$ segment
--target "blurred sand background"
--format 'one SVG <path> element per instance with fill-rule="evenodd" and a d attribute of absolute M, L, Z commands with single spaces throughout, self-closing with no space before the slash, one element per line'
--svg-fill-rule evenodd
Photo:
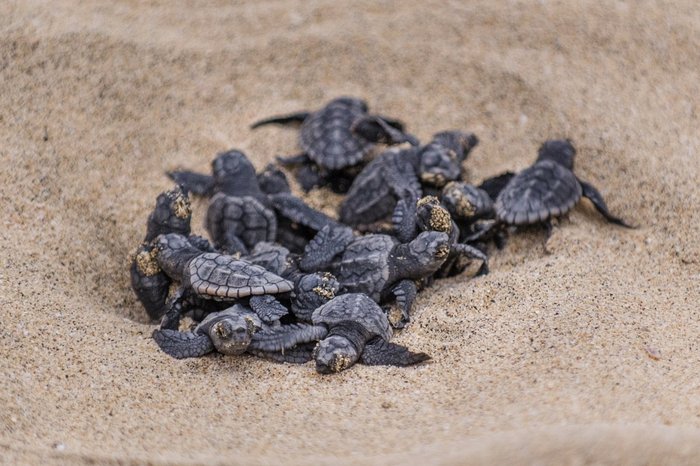
<path fill-rule="evenodd" d="M 0 463 L 142 464 L 413 463 L 527 463 L 548 464 L 700 462 L 700 246 L 698 242 L 700 159 L 700 12 L 695 1 L 469 1 L 400 1 L 123 2 L 6 0 L 0 3 L 0 190 Z M 434 357 L 432 364 L 406 369 L 357 366 L 337 376 L 318 376 L 312 366 L 279 365 L 247 357 L 208 357 L 177 362 L 160 352 L 149 336 L 153 328 L 129 287 L 128 258 L 145 233 L 145 221 L 157 194 L 171 186 L 162 171 L 180 166 L 205 171 L 216 152 L 237 146 L 261 168 L 279 154 L 296 153 L 296 132 L 279 128 L 247 129 L 256 118 L 318 106 L 341 93 L 365 97 L 376 112 L 402 117 L 422 140 L 439 130 L 457 128 L 476 132 L 482 141 L 466 165 L 471 181 L 530 165 L 545 138 L 570 136 L 578 147 L 576 174 L 599 187 L 613 212 L 642 227 L 631 232 L 605 224 L 586 202 L 556 228 L 546 251 L 538 231 L 512 237 L 505 250 L 494 253 L 490 275 L 469 281 L 467 275 L 441 281 L 418 297 L 412 324 L 395 340 Z M 320 191 L 309 200 L 331 211 L 336 198 Z M 196 204 L 195 228 L 202 232 L 202 202 Z"/>

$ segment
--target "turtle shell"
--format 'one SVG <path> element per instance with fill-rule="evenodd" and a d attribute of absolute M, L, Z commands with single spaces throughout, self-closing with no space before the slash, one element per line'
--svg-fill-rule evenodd
<path fill-rule="evenodd" d="M 226 300 L 258 295 L 284 293 L 293 290 L 293 283 L 261 267 L 242 260 L 238 260 L 233 257 L 216 253 L 204 253 L 192 259 L 187 266 L 183 279 L 183 285 L 191 287 L 197 294 L 216 300 Z"/>
<path fill-rule="evenodd" d="M 341 203 L 339 212 L 341 221 L 349 225 L 368 224 L 383 219 L 392 213 L 397 204 L 396 193 L 412 193 L 412 197 L 419 198 L 421 194 L 421 189 L 415 168 L 410 159 L 417 154 L 417 148 L 407 149 L 390 149 L 379 156 L 367 165 L 354 180 L 347 195 Z"/>
<path fill-rule="evenodd" d="M 257 244 L 250 254 L 244 259 L 251 263 L 262 267 L 269 271 L 280 275 L 284 273 L 290 266 L 291 257 L 288 249 L 275 243 L 267 242 L 262 242 Z"/>
<path fill-rule="evenodd" d="M 351 126 L 358 118 L 366 114 L 366 107 L 361 100 L 344 98 L 332 101 L 322 109 L 311 114 L 303 123 L 300 132 L 301 146 L 311 160 L 320 166 L 330 170 L 338 170 L 359 163 L 371 149 L 372 144 L 352 133 Z"/>
<path fill-rule="evenodd" d="M 388 341 L 392 338 L 392 332 L 389 321 L 384 312 L 371 298 L 364 294 L 358 293 L 350 293 L 336 297 L 327 303 L 321 306 L 314 311 L 312 317 L 312 321 L 315 325 L 324 324 L 330 327 L 342 322 L 351 321 L 361 324 L 371 335 L 371 337 L 378 336 Z"/>
<path fill-rule="evenodd" d="M 495 204 L 496 213 L 499 220 L 507 224 L 518 225 L 535 224 L 563 214 L 571 210 L 578 202 L 582 195 L 582 187 L 573 173 L 566 168 L 550 160 L 543 160 L 526 169 L 514 177 L 500 193 Z"/>
<path fill-rule="evenodd" d="M 340 260 L 334 264 L 332 272 L 336 277 L 343 288 L 351 293 L 366 293 L 377 302 L 380 298 L 381 292 L 387 284 L 390 272 L 388 264 L 390 254 L 397 243 L 391 236 L 378 234 L 370 234 L 355 240 L 347 247 Z"/>
<path fill-rule="evenodd" d="M 277 220 L 274 212 L 264 206 L 254 197 L 247 196 L 237 197 L 219 193 L 211 199 L 206 218 L 206 227 L 214 241 L 219 244 L 224 243 L 226 234 L 231 232 L 237 236 L 249 249 L 254 247 L 257 243 L 265 241 L 274 241 L 277 233 Z"/>

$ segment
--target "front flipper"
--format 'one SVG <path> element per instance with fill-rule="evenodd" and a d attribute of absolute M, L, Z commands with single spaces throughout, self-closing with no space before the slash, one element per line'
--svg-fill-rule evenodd
<path fill-rule="evenodd" d="M 190 193 L 199 196 L 209 197 L 213 195 L 214 187 L 214 180 L 213 176 L 198 173 L 190 171 L 176 171 L 178 170 L 166 172 L 166 175 L 183 188 Z"/>
<path fill-rule="evenodd" d="M 338 223 L 325 214 L 309 206 L 301 199 L 291 194 L 285 193 L 280 193 L 269 197 L 274 208 L 277 213 L 295 223 L 305 226 L 319 232 L 326 225 L 338 226 Z"/>
<path fill-rule="evenodd" d="M 178 330 L 181 317 L 184 312 L 185 298 L 185 290 L 180 285 L 168 298 L 166 304 L 166 311 L 161 320 L 160 329 L 167 329 L 176 331 Z"/>
<path fill-rule="evenodd" d="M 412 352 L 403 346 L 388 342 L 380 337 L 379 336 L 367 343 L 360 358 L 361 363 L 367 365 L 380 365 L 407 366 L 423 362 L 432 358 L 425 353 L 416 353 Z"/>
<path fill-rule="evenodd" d="M 253 336 L 249 346 L 249 351 L 253 350 L 257 350 L 269 352 L 274 351 L 284 351 L 294 347 L 299 344 L 306 343 L 322 339 L 327 335 L 328 331 L 326 327 L 322 325 L 313 325 L 298 323 L 263 330 L 255 333 Z"/>
<path fill-rule="evenodd" d="M 396 323 L 390 318 L 393 327 L 398 328 L 403 328 L 406 324 L 410 322 L 410 311 L 417 294 L 417 285 L 411 280 L 406 279 L 400 281 L 391 290 L 396 300 L 396 304 L 401 314 L 399 319 L 395 319 Z"/>
<path fill-rule="evenodd" d="M 367 115 L 355 121 L 351 127 L 351 132 L 371 142 L 387 144 L 388 145 L 398 144 L 406 142 L 414 146 L 419 145 L 419 141 L 413 136 L 398 129 L 390 124 L 379 116 Z"/>
<path fill-rule="evenodd" d="M 262 321 L 269 324 L 278 320 L 289 313 L 288 309 L 283 305 L 272 295 L 261 295 L 259 296 L 252 296 L 249 300 L 249 305 Z"/>
<path fill-rule="evenodd" d="M 405 198 L 399 200 L 392 215 L 392 222 L 395 236 L 398 238 L 401 243 L 407 243 L 415 239 L 417 231 L 416 218 L 416 202 Z"/>
<path fill-rule="evenodd" d="M 251 129 L 255 129 L 261 126 L 272 124 L 289 125 L 299 125 L 305 121 L 309 116 L 311 112 L 297 112 L 291 114 L 275 116 L 257 121 L 250 126 Z"/>
<path fill-rule="evenodd" d="M 615 216 L 610 213 L 604 200 L 600 192 L 595 187 L 588 183 L 580 180 L 578 180 L 583 190 L 583 196 L 589 199 L 593 204 L 597 210 L 608 222 L 627 228 L 636 228 L 628 224 L 618 217 Z"/>
<path fill-rule="evenodd" d="M 307 245 L 300 263 L 301 270 L 311 273 L 329 268 L 335 256 L 343 252 L 353 240 L 354 236 L 351 228 L 342 226 L 338 227 L 327 225 L 321 229 Z"/>
<path fill-rule="evenodd" d="M 175 330 L 165 329 L 155 329 L 152 336 L 163 352 L 177 359 L 200 357 L 213 351 L 214 346 L 210 338 L 206 335 L 189 332 L 180 332 Z"/>
<path fill-rule="evenodd" d="M 452 245 L 452 252 L 458 254 L 457 264 L 461 259 L 464 260 L 477 259 L 482 261 L 482 265 L 476 275 L 479 276 L 488 274 L 489 270 L 488 261 L 488 256 L 476 247 L 466 244 L 459 243 Z"/>
<path fill-rule="evenodd" d="M 313 360 L 313 350 L 317 342 L 313 342 L 281 351 L 276 351 L 272 352 L 266 351 L 248 349 L 248 353 L 256 356 L 265 359 L 280 363 L 303 364 Z"/>

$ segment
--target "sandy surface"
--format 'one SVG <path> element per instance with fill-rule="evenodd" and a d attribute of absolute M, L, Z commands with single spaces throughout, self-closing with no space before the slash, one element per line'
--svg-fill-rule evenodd
<path fill-rule="evenodd" d="M 700 11 L 694 2 L 490 2 L 352 2 L 340 7 L 329 1 L 207 2 L 100 2 L 8 0 L 0 3 L 0 248 L 0 462 L 103 463 L 308 463 L 503 462 L 580 463 L 700 462 L 699 227 L 700 129 Z M 612 210 L 642 227 L 632 232 L 605 224 L 586 202 L 556 228 L 545 252 L 542 235 L 534 231 L 512 238 L 506 249 L 494 254 L 491 275 L 471 280 L 464 276 L 442 281 L 418 298 L 413 323 L 396 340 L 434 356 L 431 364 L 409 369 L 356 367 L 332 378 L 317 375 L 311 366 L 278 365 L 251 358 L 210 357 L 177 362 L 159 351 L 149 336 L 152 329 L 129 287 L 128 258 L 144 234 L 145 220 L 157 194 L 170 186 L 162 170 L 180 166 L 205 170 L 216 151 L 238 146 L 261 168 L 277 154 L 295 153 L 296 132 L 272 127 L 250 132 L 247 124 L 262 116 L 316 106 L 338 93 L 363 96 L 378 112 L 402 117 L 421 139 L 447 127 L 475 131 L 483 141 L 467 164 L 472 181 L 532 163 L 539 143 L 548 137 L 570 136 L 579 148 L 576 173 L 600 187 Z M 311 201 L 329 206 L 329 197 L 317 192 Z M 194 223 L 201 232 L 201 202 Z"/>

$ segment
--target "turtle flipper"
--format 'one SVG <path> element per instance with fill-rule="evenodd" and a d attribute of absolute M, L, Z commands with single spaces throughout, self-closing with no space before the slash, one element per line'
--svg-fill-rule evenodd
<path fill-rule="evenodd" d="M 461 259 L 477 259 L 482 261 L 482 265 L 477 273 L 477 276 L 486 275 L 489 271 L 488 260 L 488 256 L 476 247 L 466 244 L 460 243 L 452 245 L 452 251 L 457 254 L 458 254 Z"/>
<path fill-rule="evenodd" d="M 620 218 L 615 216 L 610 213 L 604 200 L 600 192 L 595 187 L 588 183 L 580 180 L 578 180 L 581 185 L 584 197 L 588 198 L 592 202 L 596 209 L 608 222 L 627 228 L 634 228 L 633 226 L 625 222 Z"/>
<path fill-rule="evenodd" d="M 416 353 L 403 346 L 388 342 L 379 336 L 367 343 L 360 358 L 360 362 L 366 365 L 380 365 L 407 366 L 423 362 L 432 358 L 425 353 Z"/>
<path fill-rule="evenodd" d="M 220 250 L 224 253 L 230 255 L 234 255 L 239 254 L 244 255 L 248 254 L 248 250 L 242 240 L 231 230 L 224 231 L 224 235 L 219 245 Z"/>
<path fill-rule="evenodd" d="M 162 316 L 160 327 L 161 329 L 178 330 L 181 317 L 185 310 L 185 291 L 181 286 L 169 296 L 166 302 L 166 313 Z"/>
<path fill-rule="evenodd" d="M 276 321 L 288 314 L 289 310 L 271 295 L 261 295 L 259 296 L 252 296 L 249 301 L 249 305 L 262 321 L 266 323 L 271 323 Z"/>
<path fill-rule="evenodd" d="M 189 171 L 182 171 L 177 170 L 166 172 L 166 175 L 183 188 L 190 193 L 199 196 L 209 197 L 213 194 L 214 186 L 214 180 L 213 176 Z"/>
<path fill-rule="evenodd" d="M 394 233 L 401 243 L 406 243 L 412 240 L 416 237 L 417 228 L 416 221 L 416 202 L 404 198 L 399 200 L 392 215 L 392 222 L 394 229 Z"/>
<path fill-rule="evenodd" d="M 271 124 L 290 125 L 299 125 L 305 121 L 309 117 L 310 113 L 303 111 L 284 115 L 275 116 L 268 118 L 259 120 L 253 123 L 250 127 L 251 129 L 255 129 L 259 127 Z"/>
<path fill-rule="evenodd" d="M 337 226 L 337 222 L 325 214 L 311 207 L 298 197 L 287 193 L 281 193 L 270 196 L 270 200 L 276 212 L 283 217 L 287 218 L 293 222 L 310 228 L 317 231 L 321 230 L 324 226 L 329 225 Z"/>
<path fill-rule="evenodd" d="M 299 324 L 291 324 L 259 331 L 254 334 L 249 346 L 249 350 L 272 351 L 282 351 L 293 347 L 299 344 L 319 340 L 325 337 L 328 331 L 326 327 L 322 325 Z"/>
<path fill-rule="evenodd" d="M 367 115 L 356 120 L 351 127 L 351 132 L 371 142 L 388 144 L 389 145 L 398 144 L 406 142 L 414 146 L 419 145 L 419 141 L 413 136 L 398 129 L 379 116 Z"/>
<path fill-rule="evenodd" d="M 499 194 L 516 174 L 513 172 L 508 171 L 501 174 L 487 179 L 482 182 L 478 187 L 487 193 L 491 199 L 495 201 Z"/>
<path fill-rule="evenodd" d="M 164 329 L 157 329 L 153 331 L 152 337 L 156 342 L 163 352 L 177 359 L 200 357 L 213 351 L 214 346 L 211 340 L 207 335 L 190 332 L 180 332 L 176 330 Z"/>
<path fill-rule="evenodd" d="M 342 226 L 338 227 L 327 225 L 321 229 L 307 245 L 300 263 L 300 267 L 303 271 L 312 272 L 327 269 L 330 265 L 334 257 L 343 252 L 353 240 L 354 236 L 351 228 Z"/>
<path fill-rule="evenodd" d="M 254 350 L 248 349 L 249 353 L 258 357 L 276 362 L 282 363 L 303 364 L 313 360 L 313 350 L 317 342 L 312 342 L 312 343 L 300 345 L 283 351 L 268 351 Z"/>
<path fill-rule="evenodd" d="M 410 322 L 410 311 L 417 294 L 417 285 L 411 280 L 406 279 L 400 281 L 391 290 L 396 299 L 396 305 L 401 313 L 400 319 L 396 322 L 392 322 L 392 325 L 396 328 L 403 328 L 406 324 Z"/>

